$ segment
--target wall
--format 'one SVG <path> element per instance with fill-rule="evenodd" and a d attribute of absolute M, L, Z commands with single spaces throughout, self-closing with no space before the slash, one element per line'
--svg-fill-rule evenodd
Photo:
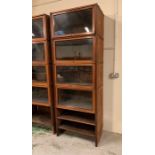
<path fill-rule="evenodd" d="M 33 0 L 32 3 L 33 8 L 32 11 L 33 15 L 37 15 L 45 13 L 48 14 L 51 12 L 57 11 L 65 9 L 70 8 L 87 5 L 89 4 L 98 3 L 103 12 L 105 16 L 104 25 L 104 56 L 105 54 L 104 61 L 104 113 L 104 130 L 120 133 L 122 132 L 122 126 L 121 128 L 122 119 L 121 112 L 122 102 L 121 98 L 122 88 L 121 84 L 122 78 L 122 47 L 121 49 L 122 40 L 121 35 L 122 37 L 122 16 L 121 7 L 122 3 L 121 0 L 118 0 L 118 31 L 117 42 L 116 65 L 115 67 L 117 72 L 121 75 L 120 76 L 119 78 L 114 80 L 109 78 L 109 74 L 113 72 L 113 68 L 114 40 L 114 0 Z"/>

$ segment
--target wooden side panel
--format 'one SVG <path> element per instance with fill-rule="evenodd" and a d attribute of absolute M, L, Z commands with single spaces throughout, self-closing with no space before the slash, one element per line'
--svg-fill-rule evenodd
<path fill-rule="evenodd" d="M 99 141 L 102 134 L 103 128 L 103 74 L 104 70 L 103 63 L 104 54 L 103 45 L 104 47 L 103 42 L 103 38 L 100 37 L 102 36 L 96 35 L 96 143 L 95 141 L 97 147 L 99 142 Z M 103 30 L 100 30 L 101 25 L 102 26 L 104 26 L 100 23 L 98 26 L 98 28 L 97 32 L 103 33 Z M 100 16 L 101 20 L 103 19 Z M 100 15 L 102 15 L 101 13 Z"/>
<path fill-rule="evenodd" d="M 104 44 L 103 39 L 96 35 L 96 63 L 103 63 L 103 59 L 104 61 L 103 56 L 103 49 L 104 47 L 103 42 Z"/>
<path fill-rule="evenodd" d="M 100 63 L 96 64 L 96 70 L 97 74 L 96 79 L 96 87 L 97 89 L 101 87 L 103 87 L 103 63 Z"/>
<path fill-rule="evenodd" d="M 97 102 L 96 109 L 97 107 L 96 112 L 96 145 L 98 145 L 98 143 L 102 134 L 103 126 L 103 87 L 101 87 L 97 89 L 97 95 L 96 93 L 97 98 Z"/>
<path fill-rule="evenodd" d="M 96 12 L 95 10 L 96 17 L 95 22 L 96 20 L 96 34 L 102 38 L 105 36 L 103 36 L 104 32 L 104 16 L 101 10 L 97 4 L 95 7 Z"/>

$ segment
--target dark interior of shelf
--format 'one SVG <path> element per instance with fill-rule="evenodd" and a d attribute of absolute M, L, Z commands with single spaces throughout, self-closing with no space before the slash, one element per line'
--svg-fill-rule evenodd
<path fill-rule="evenodd" d="M 59 127 L 59 129 L 61 129 L 69 131 L 75 133 L 73 132 L 78 133 L 79 133 L 79 134 L 88 136 L 93 137 L 95 136 L 95 127 L 90 125 L 83 124 L 67 121 L 62 121 Z"/>
<path fill-rule="evenodd" d="M 60 114 L 61 112 L 60 116 L 56 117 L 59 119 L 63 120 L 67 120 L 73 122 L 83 123 L 84 124 L 95 125 L 95 115 L 93 114 L 79 112 L 75 112 L 74 110 L 74 112 L 69 110 L 59 110 Z"/>
<path fill-rule="evenodd" d="M 52 126 L 50 111 L 50 109 L 45 107 L 33 106 L 32 107 L 32 122 L 34 125 L 46 127 L 51 128 Z"/>
<path fill-rule="evenodd" d="M 87 109 L 92 109 L 92 92 L 90 91 L 82 91 L 72 90 L 62 89 L 58 89 L 58 95 L 59 105 L 68 106 L 80 108 Z"/>

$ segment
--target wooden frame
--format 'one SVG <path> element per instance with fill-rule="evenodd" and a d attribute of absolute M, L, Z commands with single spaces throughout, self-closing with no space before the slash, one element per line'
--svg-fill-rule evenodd
<path fill-rule="evenodd" d="M 49 46 L 49 29 L 48 31 L 49 25 L 49 19 L 47 15 L 43 14 L 44 15 L 35 16 L 31 19 L 42 19 L 43 21 L 43 31 L 44 37 L 42 38 L 33 38 L 32 40 L 32 44 L 44 43 L 44 52 L 45 60 L 43 61 L 32 61 L 32 67 L 35 66 L 41 67 L 41 66 L 45 67 L 46 75 L 46 82 L 32 81 L 32 87 L 45 88 L 47 89 L 48 95 L 47 93 L 48 98 L 48 102 L 46 103 L 37 101 L 37 102 L 32 100 L 32 105 L 36 105 L 35 106 L 48 108 L 48 109 L 50 112 L 51 118 L 49 118 L 49 121 L 45 120 L 49 124 L 45 124 L 44 122 L 40 122 L 41 125 L 43 125 L 47 126 L 51 128 L 53 128 L 53 132 L 55 133 L 55 116 L 54 109 L 53 96 L 53 92 L 51 86 L 53 84 L 52 81 L 51 64 L 50 63 L 51 59 L 49 49 L 50 49 Z M 50 125 L 49 122 L 50 122 L 51 122 Z M 45 117 L 44 115 L 43 117 Z M 38 125 L 38 122 L 37 123 Z"/>
<path fill-rule="evenodd" d="M 51 41 L 52 47 L 51 47 L 53 59 L 52 61 L 53 63 L 53 75 L 54 85 L 55 107 L 56 127 L 56 131 L 58 136 L 62 131 L 66 130 L 84 135 L 88 136 L 89 137 L 93 137 L 95 141 L 95 145 L 98 146 L 99 141 L 102 134 L 103 126 L 103 54 L 103 39 L 104 39 L 103 35 L 104 31 L 103 32 L 104 26 L 103 28 L 104 22 L 104 16 L 101 10 L 97 4 L 92 4 L 92 5 L 81 7 L 74 8 L 61 11 L 52 13 L 50 14 L 51 32 Z M 54 35 L 54 16 L 60 14 L 88 9 L 92 7 L 92 32 L 88 33 L 79 33 L 63 35 Z M 94 39 L 93 40 L 93 59 L 91 60 L 56 60 L 56 53 L 55 43 L 60 41 L 64 41 L 85 39 L 89 39 L 90 38 Z M 57 83 L 56 74 L 56 67 L 58 66 L 92 66 L 93 68 L 93 80 L 92 85 L 86 85 L 63 83 Z M 93 108 L 91 110 L 89 109 L 82 108 L 71 106 L 62 105 L 58 104 L 58 89 L 63 89 L 87 91 L 91 91 L 93 96 L 92 103 Z M 86 120 L 86 119 L 79 116 L 74 117 L 68 114 L 69 115 L 65 118 L 62 112 L 63 111 L 69 111 L 78 112 L 82 114 L 84 113 L 86 114 L 93 115 L 95 119 L 92 124 L 92 120 Z M 81 126 L 84 127 L 88 125 L 93 125 L 95 130 L 91 131 L 85 130 L 72 126 L 62 125 L 64 121 L 81 123 Z"/>

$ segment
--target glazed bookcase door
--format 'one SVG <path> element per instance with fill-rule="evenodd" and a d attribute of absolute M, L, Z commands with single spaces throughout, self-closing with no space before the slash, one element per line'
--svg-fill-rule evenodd
<path fill-rule="evenodd" d="M 65 62 L 72 62 L 89 63 L 93 63 L 95 60 L 95 51 L 94 44 L 95 46 L 95 41 L 94 37 L 78 37 L 80 38 L 69 39 L 65 39 L 55 40 L 53 45 L 54 57 L 54 62 L 62 63 Z"/>
<path fill-rule="evenodd" d="M 48 47 L 49 46 L 47 42 L 45 41 L 34 41 L 32 44 L 32 64 L 37 65 L 44 65 L 48 63 L 49 62 L 49 58 Z"/>
<path fill-rule="evenodd" d="M 62 12 L 52 14 L 52 18 L 53 18 L 51 25 L 52 23 L 52 36 L 53 38 L 58 37 L 74 36 L 81 35 L 89 35 L 94 33 L 94 19 L 93 8 L 89 7 L 86 7 L 80 10 L 69 10 L 65 12 L 62 11 Z"/>
<path fill-rule="evenodd" d="M 46 71 L 46 70 L 45 66 L 32 66 L 32 81 L 35 82 L 47 82 Z"/>
<path fill-rule="evenodd" d="M 68 86 L 71 85 L 76 85 L 77 87 L 80 86 L 94 86 L 95 79 L 94 78 L 94 72 L 95 74 L 94 66 L 92 65 L 64 65 L 66 66 L 61 65 L 57 65 L 55 68 L 56 73 L 55 76 L 56 74 L 55 80 L 56 78 L 56 84 L 58 84 L 59 86 L 59 84 L 63 85 L 68 84 Z"/>
<path fill-rule="evenodd" d="M 32 40 L 35 41 L 42 40 L 46 40 L 47 38 L 47 25 L 46 21 L 47 23 L 46 16 L 40 16 L 38 17 L 33 17 L 32 20 Z"/>
<path fill-rule="evenodd" d="M 32 46 L 32 59 L 33 63 L 34 61 L 38 62 L 36 61 L 40 62 L 44 62 L 45 60 L 45 49 L 46 51 L 45 47 L 45 43 L 41 42 L 37 42 L 39 43 L 33 43 Z"/>
<path fill-rule="evenodd" d="M 58 89 L 57 87 L 57 107 L 60 108 L 69 109 L 77 111 L 93 113 L 95 111 L 94 102 L 94 94 L 93 94 L 94 92 L 90 90 L 81 90 L 73 88 L 63 88 L 59 87 Z"/>
<path fill-rule="evenodd" d="M 48 103 L 48 95 L 47 88 L 33 87 L 32 88 L 32 95 L 33 93 L 32 98 L 33 96 L 33 101 L 44 102 L 44 103 Z"/>
<path fill-rule="evenodd" d="M 43 104 L 48 105 L 48 89 L 46 88 L 36 87 L 32 87 L 32 102 L 38 102 Z"/>

